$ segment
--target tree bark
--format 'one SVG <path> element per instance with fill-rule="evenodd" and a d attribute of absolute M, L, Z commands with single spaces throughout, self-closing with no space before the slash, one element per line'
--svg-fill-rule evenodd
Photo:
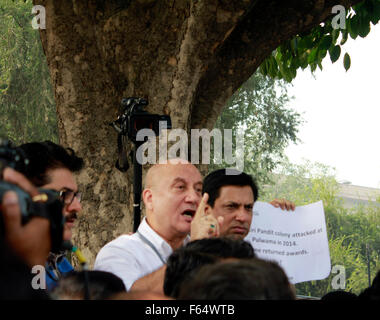
<path fill-rule="evenodd" d="M 309 29 L 326 19 L 331 13 L 332 5 L 342 4 L 347 7 L 358 1 L 316 0 L 311 1 L 297 0 L 241 0 L 237 1 L 211 0 L 204 1 L 196 0 L 137 0 L 133 1 L 111 0 L 34 0 L 34 4 L 44 5 L 46 12 L 46 29 L 40 32 L 54 88 L 58 117 L 58 125 L 61 144 L 72 147 L 86 162 L 86 169 L 78 176 L 79 186 L 83 193 L 83 209 L 73 241 L 81 249 L 92 265 L 97 253 L 102 246 L 119 235 L 132 230 L 132 167 L 124 174 L 114 168 L 117 156 L 116 133 L 108 124 L 118 117 L 120 101 L 124 97 L 134 96 L 149 99 L 148 112 L 171 115 L 173 128 L 189 129 L 194 128 L 212 128 L 226 101 L 233 93 L 258 67 L 261 63 L 281 42 Z"/>

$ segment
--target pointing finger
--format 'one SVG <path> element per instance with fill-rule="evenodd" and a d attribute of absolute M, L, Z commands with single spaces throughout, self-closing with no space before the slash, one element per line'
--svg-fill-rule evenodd
<path fill-rule="evenodd" d="M 7 191 L 4 195 L 2 202 L 3 219 L 5 230 L 7 230 L 8 235 L 19 232 L 21 225 L 21 214 L 18 202 L 18 198 L 16 193 L 12 191 Z"/>
<path fill-rule="evenodd" d="M 195 214 L 194 219 L 202 216 L 206 216 L 208 214 L 205 212 L 205 208 L 207 204 L 208 200 L 209 197 L 207 193 L 205 193 L 202 198 L 198 207 Z"/>
<path fill-rule="evenodd" d="M 223 223 L 224 221 L 224 217 L 220 216 L 218 216 L 217 219 L 218 223 L 217 236 L 219 237 L 221 232 Z"/>

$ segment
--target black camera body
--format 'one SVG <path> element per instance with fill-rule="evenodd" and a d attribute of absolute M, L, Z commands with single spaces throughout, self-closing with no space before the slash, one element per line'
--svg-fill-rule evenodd
<path fill-rule="evenodd" d="M 128 97 L 130 98 L 122 98 L 121 105 L 123 109 L 123 113 L 119 116 L 117 120 L 111 123 L 118 132 L 123 135 L 127 135 L 131 141 L 136 142 L 137 132 L 142 129 L 152 129 L 156 136 L 160 136 L 160 121 L 166 122 L 166 128 L 171 130 L 171 120 L 170 116 L 166 115 L 151 114 L 143 110 L 143 107 L 148 105 L 148 101 L 142 98 Z"/>
<path fill-rule="evenodd" d="M 135 232 L 140 223 L 141 183 L 142 170 L 141 165 L 138 161 L 136 155 L 140 146 L 149 138 L 145 133 L 143 141 L 137 141 L 137 135 L 139 130 L 146 129 L 151 129 L 154 133 L 156 137 L 160 135 L 160 129 L 172 129 L 171 119 L 169 115 L 150 114 L 142 109 L 149 104 L 146 99 L 133 97 L 122 98 L 121 105 L 123 110 L 121 115 L 114 121 L 110 123 L 118 133 L 118 148 L 119 156 L 116 162 L 115 167 L 122 172 L 126 172 L 129 167 L 126 154 L 127 146 L 127 138 L 135 144 L 135 150 L 130 152 L 133 164 L 134 176 L 133 184 L 134 196 L 134 203 L 133 207 L 134 213 L 134 224 L 133 231 Z M 164 126 L 159 125 L 164 122 Z"/>
<path fill-rule="evenodd" d="M 50 230 L 52 246 L 51 252 L 57 252 L 61 251 L 63 242 L 63 229 L 65 221 L 62 214 L 63 204 L 59 197 L 59 193 L 57 191 L 48 189 L 39 189 L 39 193 L 44 196 L 38 201 L 33 201 L 29 194 L 17 186 L 8 182 L 0 180 L 0 203 L 2 202 L 4 194 L 9 191 L 14 191 L 17 195 L 21 213 L 21 220 L 23 225 L 27 223 L 31 218 L 37 216 L 45 218 L 50 221 Z M 2 178 L 2 172 L 5 167 L 10 167 L 22 173 L 27 170 L 28 160 L 22 152 L 18 149 L 13 147 L 8 140 L 0 139 L 0 178 Z M 0 236 L 4 236 L 4 226 L 0 210 Z"/>

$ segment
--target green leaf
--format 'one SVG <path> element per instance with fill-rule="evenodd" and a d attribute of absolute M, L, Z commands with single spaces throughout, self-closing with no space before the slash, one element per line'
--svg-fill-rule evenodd
<path fill-rule="evenodd" d="M 358 35 L 363 38 L 367 36 L 369 34 L 370 30 L 370 22 L 363 18 L 362 18 L 360 22 L 359 30 Z"/>
<path fill-rule="evenodd" d="M 274 78 L 277 76 L 278 72 L 278 65 L 276 59 L 272 56 L 269 62 L 269 65 L 268 72 L 271 77 Z"/>
<path fill-rule="evenodd" d="M 260 67 L 260 71 L 263 75 L 267 75 L 268 73 L 268 59 L 270 58 L 266 58 L 261 64 Z"/>
<path fill-rule="evenodd" d="M 297 56 L 298 50 L 298 38 L 296 37 L 294 37 L 291 41 L 290 43 L 292 52 L 294 56 Z"/>
<path fill-rule="evenodd" d="M 313 41 L 311 37 L 312 36 L 306 36 L 302 38 L 301 39 L 298 43 L 298 48 L 303 49 L 309 49 L 313 48 Z"/>
<path fill-rule="evenodd" d="M 328 50 L 332 44 L 333 40 L 333 39 L 332 35 L 328 35 L 324 37 L 320 43 L 319 48 L 321 50 Z"/>
<path fill-rule="evenodd" d="M 374 25 L 377 24 L 380 19 L 380 3 L 379 1 L 375 1 L 373 4 L 373 9 L 372 14 L 371 21 Z"/>
<path fill-rule="evenodd" d="M 332 34 L 332 44 L 335 44 L 339 36 L 340 32 L 340 30 L 338 29 L 334 29 L 331 34 Z"/>
<path fill-rule="evenodd" d="M 303 70 L 307 68 L 308 64 L 307 59 L 304 59 L 300 61 L 300 66 L 302 69 Z"/>
<path fill-rule="evenodd" d="M 290 64 L 290 68 L 293 70 L 295 70 L 299 68 L 301 64 L 300 65 L 300 60 L 297 58 L 299 57 L 291 59 Z"/>
<path fill-rule="evenodd" d="M 344 61 L 343 62 L 345 70 L 348 71 L 349 67 L 350 69 L 351 63 L 350 57 L 348 53 L 345 53 L 344 57 Z"/>
<path fill-rule="evenodd" d="M 341 45 L 345 44 L 348 38 L 348 35 L 349 33 L 347 29 L 343 31 L 342 32 L 342 38 L 340 44 Z"/>
<path fill-rule="evenodd" d="M 295 68 L 291 69 L 290 70 L 290 74 L 291 72 L 292 79 L 296 78 L 297 73 L 297 69 Z"/>
<path fill-rule="evenodd" d="M 308 57 L 308 63 L 310 64 L 314 62 L 315 62 L 318 50 L 318 48 L 313 48 L 315 49 L 312 49 Z"/>
<path fill-rule="evenodd" d="M 359 24 L 360 22 L 358 16 L 359 15 L 355 15 L 352 19 L 348 20 L 350 22 L 346 25 L 348 26 L 349 33 L 352 39 L 356 39 L 359 33 Z"/>
<path fill-rule="evenodd" d="M 321 62 L 325 57 L 327 53 L 327 50 L 325 49 L 321 50 L 319 50 L 318 53 L 318 63 L 322 63 Z"/>
<path fill-rule="evenodd" d="M 280 68 L 281 73 L 283 77 L 287 82 L 291 82 L 292 80 L 292 74 L 290 70 L 291 69 L 289 69 L 285 67 L 286 68 L 282 67 L 284 68 Z"/>
<path fill-rule="evenodd" d="M 364 1 L 363 4 L 363 11 L 364 11 L 368 14 L 372 13 L 374 9 L 374 6 L 373 1 L 369 0 L 371 1 Z"/>
<path fill-rule="evenodd" d="M 337 46 L 332 47 L 329 51 L 331 62 L 334 63 L 339 59 L 341 52 L 341 47 L 339 45 L 335 45 Z"/>

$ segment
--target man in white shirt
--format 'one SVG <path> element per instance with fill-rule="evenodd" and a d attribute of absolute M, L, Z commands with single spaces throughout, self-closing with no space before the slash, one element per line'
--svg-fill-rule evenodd
<path fill-rule="evenodd" d="M 148 170 L 145 181 L 145 186 L 142 195 L 146 210 L 146 216 L 141 223 L 136 233 L 129 235 L 122 235 L 104 246 L 99 252 L 96 258 L 94 269 L 113 273 L 122 279 L 128 291 L 132 290 L 148 290 L 163 293 L 163 285 L 167 259 L 174 250 L 192 240 L 221 235 L 224 217 L 216 217 L 205 209 L 208 198 L 206 193 L 202 199 L 202 176 L 195 166 L 184 160 L 174 159 L 165 164 L 156 164 Z"/>
<path fill-rule="evenodd" d="M 163 292 L 163 282 L 167 259 L 172 252 L 190 240 L 189 236 L 192 219 L 200 202 L 202 194 L 202 176 L 195 166 L 186 161 L 175 159 L 165 164 L 156 164 L 147 172 L 144 189 L 142 195 L 146 210 L 146 215 L 135 234 L 129 235 L 123 235 L 112 241 L 101 249 L 96 258 L 94 269 L 112 272 L 123 280 L 127 289 L 149 290 Z M 209 229 L 215 219 L 211 217 L 207 217 L 210 223 L 197 226 L 193 228 L 205 228 Z M 210 232 L 214 232 L 213 228 Z"/>

